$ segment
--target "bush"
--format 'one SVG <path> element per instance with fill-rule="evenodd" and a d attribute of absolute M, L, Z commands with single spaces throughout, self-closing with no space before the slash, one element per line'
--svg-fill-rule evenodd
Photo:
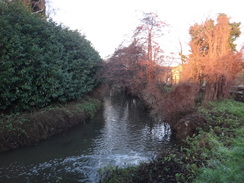
<path fill-rule="evenodd" d="M 101 59 L 99 55 L 94 49 L 89 41 L 85 37 L 80 35 L 77 31 L 72 31 L 53 22 L 43 19 L 37 15 L 31 15 L 20 3 L 6 3 L 0 2 L 0 92 L 0 110 L 16 112 L 17 111 L 30 110 L 37 107 L 43 107 L 55 102 L 65 102 L 79 99 L 85 94 L 92 90 L 99 82 L 95 76 Z"/>

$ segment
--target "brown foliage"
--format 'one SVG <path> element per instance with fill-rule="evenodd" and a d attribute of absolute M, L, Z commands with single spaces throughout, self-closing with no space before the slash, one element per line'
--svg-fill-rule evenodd
<path fill-rule="evenodd" d="M 165 118 L 170 124 L 173 129 L 176 128 L 176 124 L 179 119 L 184 116 L 194 111 L 196 97 L 198 92 L 199 92 L 199 88 L 197 85 L 189 83 L 183 83 L 177 85 L 173 87 L 172 91 L 165 96 L 161 107 L 162 110 Z"/>
<path fill-rule="evenodd" d="M 155 84 L 161 81 L 165 76 L 161 74 L 164 69 L 156 64 L 159 60 L 160 56 L 163 52 L 160 47 L 156 40 L 156 39 L 163 35 L 162 30 L 163 27 L 167 26 L 167 24 L 159 20 L 158 14 L 152 13 L 144 13 L 143 17 L 140 24 L 136 29 L 133 36 L 134 40 L 128 47 L 122 47 L 115 51 L 115 52 L 105 65 L 105 70 L 103 75 L 110 84 L 119 86 L 124 88 L 132 94 L 141 96 L 145 89 L 150 92 Z M 158 76 L 160 72 L 160 78 Z M 168 73 L 164 74 L 167 75 Z"/>
<path fill-rule="evenodd" d="M 163 85 L 161 84 L 158 85 L 154 83 L 148 83 L 146 87 L 142 90 L 140 94 L 142 99 L 143 99 L 150 110 L 151 114 L 152 115 L 156 117 L 157 116 L 161 117 L 163 115 L 161 107 L 163 102 L 164 97 L 162 87 L 163 89 Z"/>
<path fill-rule="evenodd" d="M 241 70 L 240 54 L 234 54 L 230 52 L 228 54 L 220 58 L 213 61 L 212 64 L 206 67 L 206 72 L 208 73 L 205 78 L 206 79 L 206 83 L 205 100 L 216 100 L 220 99 L 227 98 L 230 96 L 230 92 L 233 87 L 235 83 L 235 78 L 236 74 Z"/>
<path fill-rule="evenodd" d="M 193 113 L 185 116 L 177 122 L 175 126 L 176 130 L 176 138 L 180 140 L 183 139 L 187 138 L 187 136 L 191 136 L 196 133 L 197 133 L 197 128 L 202 127 L 206 124 L 206 119 L 202 116 L 197 113 Z"/>
<path fill-rule="evenodd" d="M 133 37 L 137 39 L 140 42 L 144 49 L 146 53 L 146 62 L 147 66 L 146 67 L 147 77 L 148 83 L 155 82 L 156 78 L 155 73 L 155 66 L 156 64 L 161 58 L 163 51 L 160 47 L 159 42 L 158 44 L 157 39 L 163 35 L 163 28 L 168 25 L 167 24 L 159 19 L 158 15 L 155 13 L 150 12 L 152 13 L 144 13 L 140 24 L 136 29 Z"/>
<path fill-rule="evenodd" d="M 241 67 L 241 54 L 233 51 L 233 42 L 230 41 L 233 27 L 229 22 L 229 18 L 225 15 L 221 14 L 218 18 L 216 26 L 213 20 L 208 20 L 200 25 L 196 24 L 190 28 L 190 33 L 192 37 L 190 44 L 192 53 L 189 57 L 188 63 L 183 66 L 183 72 L 181 77 L 181 81 L 184 82 L 190 81 L 202 86 L 206 83 L 205 96 L 204 100 L 216 100 L 226 98 L 229 96 L 230 89 L 233 85 L 236 74 L 240 71 Z"/>
<path fill-rule="evenodd" d="M 123 47 L 116 50 L 112 57 L 105 64 L 103 72 L 103 76 L 110 85 L 117 86 L 130 90 L 131 93 L 137 93 L 145 87 L 146 81 L 146 71 L 145 73 L 146 68 L 144 64 L 145 62 L 145 54 L 142 48 L 135 39 L 130 46 L 126 47 Z"/>

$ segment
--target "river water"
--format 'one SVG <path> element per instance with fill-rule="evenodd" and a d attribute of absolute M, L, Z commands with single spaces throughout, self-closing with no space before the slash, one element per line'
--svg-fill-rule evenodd
<path fill-rule="evenodd" d="M 29 183 L 36 182 L 66 182 L 70 183 L 81 182 L 98 182 L 98 170 L 106 166 L 117 166 L 121 167 L 138 165 L 141 162 L 146 162 L 154 158 L 157 152 L 170 147 L 173 143 L 170 137 L 171 132 L 169 126 L 161 121 L 153 121 L 145 110 L 140 100 L 126 96 L 124 94 L 113 92 L 104 97 L 103 106 L 96 116 L 85 125 L 76 127 L 72 129 L 67 133 L 55 136 L 48 140 L 34 147 L 27 147 L 10 152 L 0 154 L 0 183 L 12 183 L 25 182 Z"/>

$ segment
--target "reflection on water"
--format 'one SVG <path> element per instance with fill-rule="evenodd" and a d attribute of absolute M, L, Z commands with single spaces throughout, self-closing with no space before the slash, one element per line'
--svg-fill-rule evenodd
<path fill-rule="evenodd" d="M 56 136 L 45 142 L 35 147 L 30 147 L 21 149 L 0 155 L 0 182 L 78 182 L 96 182 L 98 175 L 97 170 L 109 165 L 118 166 L 138 165 L 140 162 L 147 161 L 154 157 L 157 152 L 170 146 L 170 130 L 168 125 L 159 121 L 152 121 L 143 107 L 139 100 L 127 97 L 120 93 L 115 93 L 104 98 L 104 106 L 93 119 L 87 125 L 77 127 L 64 134 Z"/>

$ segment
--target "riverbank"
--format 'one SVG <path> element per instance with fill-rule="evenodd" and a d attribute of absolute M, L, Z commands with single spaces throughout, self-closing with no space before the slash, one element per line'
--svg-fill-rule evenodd
<path fill-rule="evenodd" d="M 219 102 L 210 102 L 203 107 L 198 107 L 196 114 L 202 116 L 205 120 L 204 124 L 201 124 L 201 128 L 199 129 L 199 133 L 190 138 L 186 139 L 183 143 L 178 145 L 178 151 L 171 151 L 163 152 L 154 160 L 149 163 L 144 163 L 137 167 L 130 167 L 123 169 L 115 167 L 113 168 L 108 168 L 103 171 L 101 169 L 101 183 L 124 182 L 188 182 L 233 182 L 240 183 L 244 178 L 243 172 L 244 150 L 243 144 L 244 140 L 244 128 L 243 124 L 244 118 L 244 103 L 237 102 L 232 100 L 227 100 Z"/>
<path fill-rule="evenodd" d="M 31 112 L 27 112 L 20 114 L 2 115 L 0 118 L 0 152 L 12 150 L 22 147 L 27 146 L 36 145 L 42 141 L 47 139 L 57 134 L 64 133 L 69 129 L 80 124 L 84 124 L 88 119 L 92 118 L 101 105 L 101 101 L 103 94 L 105 88 L 101 87 L 96 89 L 88 95 L 83 98 L 83 100 L 75 102 L 71 102 L 66 104 L 49 106 L 37 111 Z"/>

